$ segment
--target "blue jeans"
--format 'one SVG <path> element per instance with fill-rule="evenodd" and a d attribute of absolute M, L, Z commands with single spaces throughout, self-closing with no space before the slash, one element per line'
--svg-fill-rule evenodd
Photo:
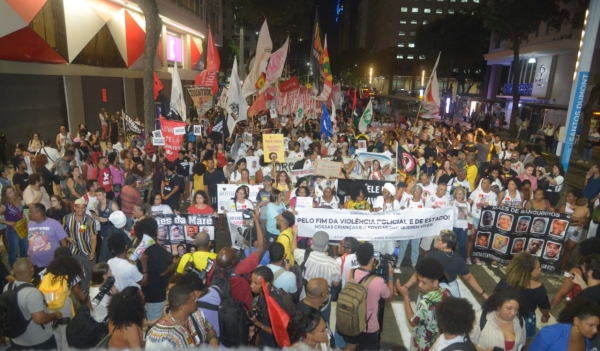
<path fill-rule="evenodd" d="M 584 150 L 582 160 L 585 161 L 589 161 L 591 160 L 594 148 L 584 148 Z"/>
<path fill-rule="evenodd" d="M 146 308 L 147 320 L 151 321 L 160 318 L 162 315 L 164 307 L 166 303 L 166 301 L 162 301 L 164 302 L 154 303 L 147 303 L 145 304 Z"/>
<path fill-rule="evenodd" d="M 459 254 L 464 258 L 466 258 L 466 254 L 468 237 L 467 235 L 468 231 L 467 229 L 464 229 L 453 227 L 453 231 L 457 236 L 459 248 Z"/>
<path fill-rule="evenodd" d="M 21 239 L 15 229 L 11 227 L 7 227 L 6 234 L 8 245 L 8 260 L 11 270 L 13 266 L 17 259 L 17 250 L 19 253 L 20 258 L 28 258 L 28 242 L 27 238 Z"/>
<path fill-rule="evenodd" d="M 407 248 L 409 241 L 411 245 L 411 262 L 412 266 L 416 265 L 419 255 L 419 250 L 420 238 L 415 238 L 417 239 L 403 240 L 399 241 L 398 258 L 398 264 L 401 265 Z"/>

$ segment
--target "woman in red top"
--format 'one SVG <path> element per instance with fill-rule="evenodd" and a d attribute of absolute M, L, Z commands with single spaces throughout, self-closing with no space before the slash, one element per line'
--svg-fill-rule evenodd
<path fill-rule="evenodd" d="M 198 190 L 194 195 L 194 204 L 190 206 L 187 210 L 189 214 L 210 215 L 216 215 L 216 213 L 208 202 L 209 197 L 206 192 L 202 190 Z"/>
<path fill-rule="evenodd" d="M 223 143 L 219 142 L 218 142 L 216 146 L 216 154 L 217 166 L 218 168 L 222 168 L 227 164 L 227 160 L 228 156 L 226 151 L 225 151 L 223 147 Z"/>

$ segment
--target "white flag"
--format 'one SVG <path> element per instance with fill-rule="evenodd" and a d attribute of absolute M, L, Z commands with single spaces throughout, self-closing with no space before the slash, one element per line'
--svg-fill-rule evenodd
<path fill-rule="evenodd" d="M 224 87 L 222 91 L 220 97 L 219 101 L 217 105 L 218 106 L 224 109 L 226 108 L 226 104 L 228 92 L 228 88 Z"/>
<path fill-rule="evenodd" d="M 372 101 L 370 100 L 360 119 L 358 127 L 361 133 L 365 133 L 369 124 L 371 123 L 372 115 L 373 117 L 373 112 Z"/>
<path fill-rule="evenodd" d="M 278 78 L 281 77 L 284 68 L 288 50 L 289 42 L 289 35 L 282 47 L 280 48 L 270 56 L 266 72 L 266 82 L 260 90 L 261 93 L 265 91 L 270 84 L 275 83 Z"/>
<path fill-rule="evenodd" d="M 181 80 L 177 68 L 177 64 L 175 64 L 173 69 L 172 80 L 172 84 L 170 104 L 171 111 L 172 111 L 181 118 L 182 121 L 186 121 L 186 106 Z"/>
<path fill-rule="evenodd" d="M 230 79 L 230 84 L 226 101 L 226 109 L 228 113 L 227 125 L 231 134 L 233 134 L 234 127 L 237 122 L 247 119 L 247 115 L 248 105 L 243 95 L 238 74 L 237 63 L 237 58 L 234 56 L 234 62 Z"/>
<path fill-rule="evenodd" d="M 439 85 L 436 72 L 437 67 L 441 55 L 441 51 L 437 59 L 431 76 L 424 93 L 424 97 L 421 106 L 419 116 L 426 119 L 435 118 L 439 115 L 439 111 L 441 103 L 440 98 L 439 89 Z"/>
<path fill-rule="evenodd" d="M 272 50 L 272 39 L 271 41 L 266 19 L 262 26 L 258 39 L 256 53 L 253 67 L 244 82 L 242 90 L 244 98 L 253 94 L 258 90 L 257 85 L 262 73 L 266 71 L 269 58 L 270 58 Z"/>
<path fill-rule="evenodd" d="M 297 102 L 298 100 L 296 114 L 294 121 L 294 126 L 297 127 L 302 121 L 305 115 L 304 104 L 302 100 L 301 102 L 300 95 L 300 89 L 298 89 Z"/>
<path fill-rule="evenodd" d="M 336 115 L 336 106 L 333 99 L 331 99 L 332 111 L 332 112 L 330 116 L 332 124 L 333 131 L 335 132 L 337 130 Z"/>

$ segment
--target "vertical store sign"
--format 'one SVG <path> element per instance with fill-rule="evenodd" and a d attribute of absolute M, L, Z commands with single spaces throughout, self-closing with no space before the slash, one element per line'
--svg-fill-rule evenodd
<path fill-rule="evenodd" d="M 180 37 L 175 36 L 167 34 L 167 60 L 182 63 L 182 41 Z"/>
<path fill-rule="evenodd" d="M 107 92 L 105 88 L 103 88 L 102 90 L 101 88 L 102 98 L 102 102 L 107 102 Z"/>

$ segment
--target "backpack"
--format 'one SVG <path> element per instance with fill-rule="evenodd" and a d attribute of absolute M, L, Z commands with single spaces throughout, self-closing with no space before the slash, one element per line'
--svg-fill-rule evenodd
<path fill-rule="evenodd" d="M 475 351 L 477 350 L 475 346 L 471 340 L 470 339 L 468 334 L 464 337 L 464 341 L 456 343 L 449 345 L 441 350 L 442 351 Z"/>
<path fill-rule="evenodd" d="M 55 280 L 55 276 L 51 273 L 46 273 L 43 278 L 39 287 L 47 302 L 49 310 L 54 311 L 60 310 L 63 307 L 70 292 L 67 279 L 63 277 L 64 278 L 57 279 L 53 284 L 53 280 Z"/>
<path fill-rule="evenodd" d="M 298 303 L 300 299 L 299 298 L 304 286 L 304 280 L 302 272 L 300 266 L 296 265 L 295 265 L 290 268 L 290 271 L 295 274 L 296 280 L 296 286 L 297 288 L 296 293 L 289 295 L 291 296 L 293 301 L 297 304 Z"/>
<path fill-rule="evenodd" d="M 26 331 L 31 319 L 27 320 L 18 305 L 18 292 L 23 289 L 29 287 L 34 288 L 34 286 L 28 283 L 24 283 L 15 288 L 15 282 L 10 282 L 6 291 L 0 295 L 0 337 L 16 338 L 24 334 Z"/>
<path fill-rule="evenodd" d="M 340 292 L 338 297 L 336 313 L 337 329 L 340 334 L 348 336 L 357 336 L 367 328 L 367 323 L 371 316 L 367 317 L 367 285 L 376 277 L 373 273 L 369 273 L 358 282 L 354 282 L 354 275 L 357 269 L 353 269 L 350 274 L 351 280 L 347 281 L 344 287 Z"/>
<path fill-rule="evenodd" d="M 227 270 L 215 265 L 215 270 L 211 282 L 211 286 L 215 286 L 220 291 L 221 305 L 217 306 L 201 302 L 197 302 L 197 306 L 218 311 L 219 324 L 220 330 L 220 341 L 226 348 L 233 348 L 242 346 L 246 346 L 249 334 L 249 322 L 242 302 L 235 300 L 232 296 L 231 291 L 230 278 L 234 276 L 235 266 Z"/>
<path fill-rule="evenodd" d="M 90 312 L 90 307 L 86 305 L 81 305 L 74 316 L 68 324 L 66 330 L 66 334 L 68 345 L 71 347 L 79 349 L 85 349 L 94 348 L 108 333 L 108 324 L 105 322 L 100 323 L 93 319 Z"/>

